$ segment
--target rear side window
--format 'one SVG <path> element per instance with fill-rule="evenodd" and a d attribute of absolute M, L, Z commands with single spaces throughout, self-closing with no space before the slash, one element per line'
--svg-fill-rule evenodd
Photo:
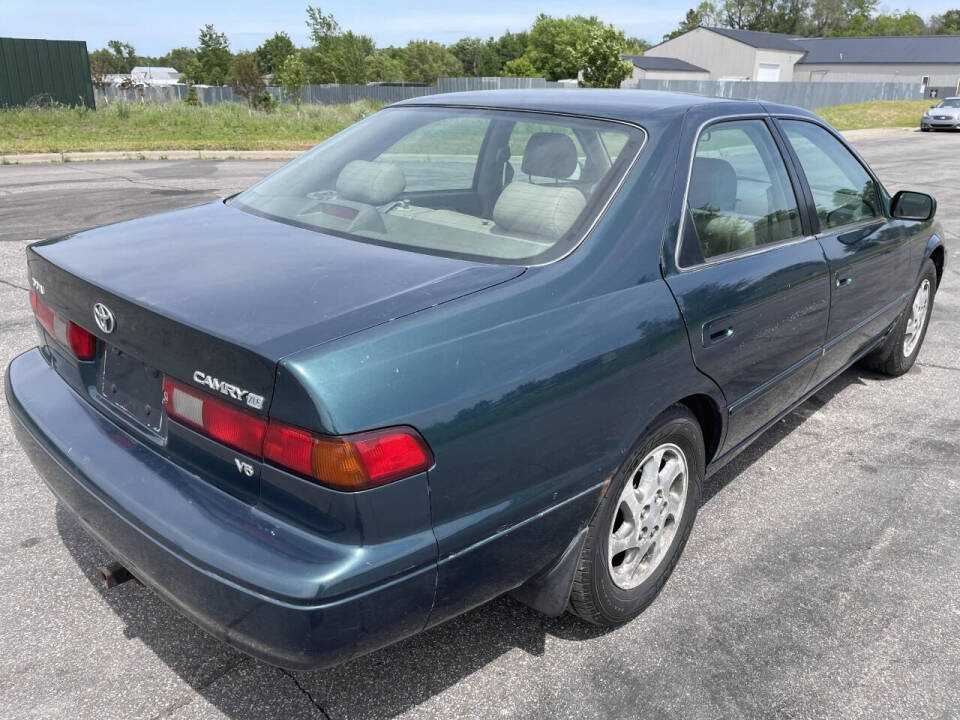
<path fill-rule="evenodd" d="M 784 120 L 781 124 L 799 160 L 813 195 L 821 230 L 830 229 L 882 215 L 877 197 L 877 189 L 871 177 L 851 152 L 829 132 L 811 122 Z"/>
<path fill-rule="evenodd" d="M 802 231 L 797 201 L 781 155 L 764 121 L 759 119 L 725 122 L 708 127 L 701 134 L 696 148 L 688 194 L 689 220 L 686 227 L 696 236 L 704 259 L 783 241 L 800 235 Z M 684 247 L 685 263 L 699 260 L 692 248 Z"/>

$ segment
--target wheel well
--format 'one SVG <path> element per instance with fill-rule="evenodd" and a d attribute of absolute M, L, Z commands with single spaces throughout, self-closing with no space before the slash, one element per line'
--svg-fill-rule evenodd
<path fill-rule="evenodd" d="M 680 403 L 688 408 L 694 415 L 698 421 L 704 438 L 706 464 L 710 463 L 718 449 L 722 427 L 722 421 L 719 409 L 713 399 L 703 394 L 696 394 L 682 399 Z"/>
<path fill-rule="evenodd" d="M 930 257 L 933 261 L 935 265 L 937 276 L 937 286 L 939 287 L 942 277 L 944 267 L 945 253 L 943 245 L 938 245 L 931 253 Z"/>

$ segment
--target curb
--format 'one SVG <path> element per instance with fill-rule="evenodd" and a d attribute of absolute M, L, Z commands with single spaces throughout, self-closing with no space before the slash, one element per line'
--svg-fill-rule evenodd
<path fill-rule="evenodd" d="M 217 160 L 240 159 L 279 160 L 290 160 L 302 154 L 304 150 L 145 150 L 143 151 L 116 151 L 6 154 L 0 155 L 0 164 L 27 164 L 130 160 Z"/>
<path fill-rule="evenodd" d="M 28 164 L 51 163 L 106 161 L 158 160 L 224 160 L 235 159 L 258 160 L 290 160 L 302 154 L 307 150 L 145 150 L 141 151 L 118 151 L 0 154 L 0 164 Z M 840 134 L 850 141 L 871 139 L 892 135 L 918 131 L 917 127 L 896 127 L 894 128 L 873 128 L 844 131 Z M 450 161 L 463 159 L 462 156 L 448 155 L 435 155 L 432 159 Z M 397 154 L 398 159 L 402 158 L 403 154 Z"/>

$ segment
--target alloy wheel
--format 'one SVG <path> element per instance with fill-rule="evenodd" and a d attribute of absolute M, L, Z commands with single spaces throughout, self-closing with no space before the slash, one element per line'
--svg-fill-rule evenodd
<path fill-rule="evenodd" d="M 608 541 L 608 568 L 613 582 L 624 591 L 635 588 L 650 576 L 662 562 L 676 534 L 686 501 L 689 479 L 687 460 L 683 452 L 678 446 L 671 443 L 661 445 L 652 450 L 633 468 L 621 493 L 611 525 Z"/>

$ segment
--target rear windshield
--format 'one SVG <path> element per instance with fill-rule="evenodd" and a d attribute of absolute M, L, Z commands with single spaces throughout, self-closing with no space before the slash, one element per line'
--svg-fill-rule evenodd
<path fill-rule="evenodd" d="M 385 109 L 333 137 L 231 200 L 229 204 L 262 216 L 338 236 L 434 254 L 507 264 L 539 264 L 563 256 L 580 242 L 636 158 L 644 142 L 644 132 L 635 126 L 583 118 L 479 109 L 410 106 Z"/>

